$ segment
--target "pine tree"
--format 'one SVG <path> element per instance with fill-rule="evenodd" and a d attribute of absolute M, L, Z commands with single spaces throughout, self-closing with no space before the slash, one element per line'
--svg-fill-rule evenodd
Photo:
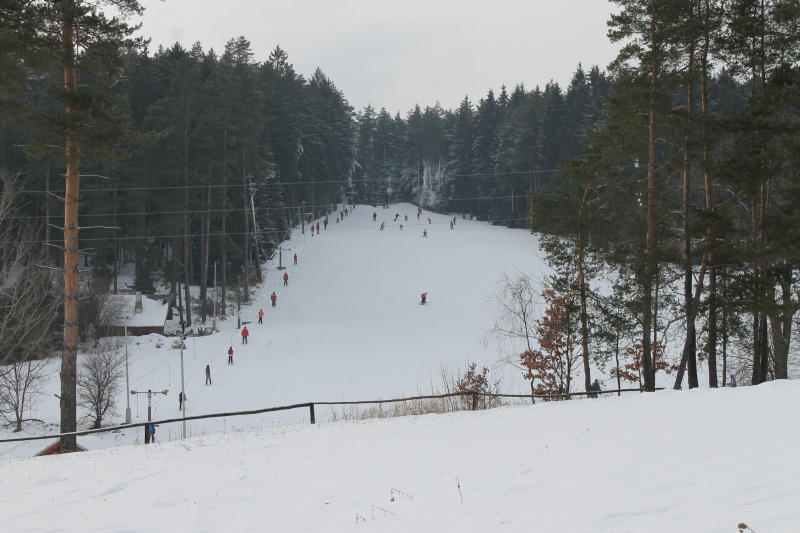
<path fill-rule="evenodd" d="M 38 142 L 31 143 L 42 147 L 58 139 L 64 144 L 63 162 L 65 166 L 64 275 L 64 342 L 61 373 L 61 433 L 70 433 L 76 431 L 76 389 L 78 334 L 78 301 L 79 295 L 78 230 L 80 167 L 91 161 L 114 160 L 113 146 L 125 139 L 125 129 L 121 127 L 122 118 L 115 109 L 116 100 L 108 89 L 117 78 L 123 65 L 123 52 L 138 44 L 130 37 L 135 29 L 120 18 L 110 18 L 102 8 L 112 4 L 122 17 L 141 14 L 142 8 L 137 0 L 102 0 L 94 2 L 79 0 L 63 0 L 59 2 L 41 1 L 24 2 L 13 14 L 14 26 L 27 28 L 23 35 L 34 38 L 16 51 L 19 60 L 35 56 L 46 57 L 48 64 L 62 71 L 63 77 L 51 80 L 48 95 L 59 109 L 36 117 L 34 129 Z M 75 451 L 75 435 L 61 437 L 61 451 L 65 453 Z"/>

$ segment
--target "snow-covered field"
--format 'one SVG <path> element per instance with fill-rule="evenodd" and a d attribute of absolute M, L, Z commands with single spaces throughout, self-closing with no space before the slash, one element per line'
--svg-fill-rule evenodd
<path fill-rule="evenodd" d="M 799 462 L 792 448 L 800 433 L 795 422 L 800 389 L 795 381 L 744 388 L 639 394 L 452 414 L 329 423 L 330 413 L 317 407 L 317 425 L 309 425 L 307 409 L 253 417 L 231 417 L 187 423 L 190 439 L 180 440 L 180 424 L 159 425 L 156 445 L 142 446 L 140 429 L 78 438 L 91 452 L 63 456 L 28 458 L 49 442 L 0 444 L 0 513 L 6 531 L 330 531 L 603 531 L 732 531 L 743 521 L 760 533 L 798 530 L 800 510 L 790 503 L 800 493 Z M 284 288 L 276 259 L 267 265 L 267 281 L 241 317 L 251 330 L 250 344 L 242 346 L 235 316 L 218 323 L 219 334 L 188 339 L 184 354 L 188 416 L 308 402 L 389 398 L 427 392 L 440 386 L 440 367 L 462 368 L 467 361 L 492 366 L 498 355 L 480 341 L 492 322 L 486 301 L 502 272 L 522 271 L 538 278 L 545 270 L 534 238 L 526 232 L 460 219 L 451 231 L 448 217 L 424 212 L 417 222 L 415 206 L 397 203 L 388 210 L 363 206 L 316 237 L 296 231 L 281 259 L 290 280 Z M 153 335 L 128 341 L 132 390 L 170 390 L 152 401 L 155 421 L 179 417 L 180 356 L 163 337 Z M 32 415 L 48 425 L 28 424 L 23 434 L 56 433 L 58 419 L 57 372 Z M 518 373 L 506 368 L 502 388 L 510 393 L 526 391 Z M 140 395 L 131 398 L 134 423 L 147 420 L 146 399 Z M 120 396 L 115 421 L 122 421 L 127 397 Z M 211 366 L 213 385 L 204 385 L 206 364 Z M 234 365 L 226 365 L 228 346 L 234 347 Z M 419 293 L 427 292 L 430 305 L 419 306 Z M 264 325 L 256 324 L 259 308 L 265 311 Z M 276 291 L 277 307 L 270 307 L 269 294 Z M 2 438 L 21 436 L 3 430 Z"/>

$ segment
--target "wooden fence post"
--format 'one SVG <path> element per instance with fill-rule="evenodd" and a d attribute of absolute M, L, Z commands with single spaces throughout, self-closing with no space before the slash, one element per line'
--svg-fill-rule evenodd
<path fill-rule="evenodd" d="M 312 403 L 309 404 L 310 412 L 310 422 L 311 424 L 315 424 L 315 413 L 314 404 Z"/>
<path fill-rule="evenodd" d="M 478 395 L 477 392 L 473 392 L 472 395 L 472 409 L 473 411 L 477 410 L 478 399 Z"/>

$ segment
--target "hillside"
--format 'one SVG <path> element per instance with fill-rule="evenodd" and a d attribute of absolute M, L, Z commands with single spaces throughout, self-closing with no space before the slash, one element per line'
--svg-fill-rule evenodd
<path fill-rule="evenodd" d="M 29 459 L 45 442 L 2 444 L 0 496 L 5 526 L 9 531 L 284 531 L 434 531 L 444 533 L 470 531 L 678 531 L 733 532 L 741 521 L 760 531 L 791 531 L 800 518 L 791 501 L 799 489 L 792 445 L 800 431 L 783 421 L 795 418 L 800 389 L 795 382 L 775 382 L 757 387 L 640 394 L 502 408 L 485 411 L 330 423 L 331 411 L 318 410 L 318 425 L 309 425 L 307 409 L 255 417 L 227 418 L 187 423 L 190 438 L 181 441 L 179 424 L 158 425 L 156 445 L 143 446 L 139 429 L 79 438 L 89 453 Z M 502 271 L 540 274 L 544 268 L 531 234 L 461 219 L 451 231 L 448 217 L 424 212 L 418 223 L 414 206 L 400 204 L 387 211 L 364 206 L 315 237 L 296 231 L 281 259 L 290 279 L 284 288 L 276 258 L 266 266 L 267 280 L 241 318 L 252 332 L 248 345 L 242 346 L 235 316 L 219 323 L 220 334 L 188 338 L 184 359 L 189 415 L 252 409 L 303 402 L 405 397 L 440 386 L 439 367 L 455 368 L 469 360 L 492 367 L 498 354 L 481 344 L 482 333 L 492 324 L 486 301 Z M 156 421 L 179 416 L 180 352 L 170 348 L 170 339 L 153 335 L 130 340 L 131 389 L 170 391 L 153 399 L 153 415 Z M 34 415 L 45 423 L 26 425 L 26 434 L 56 433 L 58 376 L 54 373 Z M 520 393 L 526 388 L 514 371 L 504 370 L 503 390 Z M 142 394 L 132 398 L 134 422 L 146 421 L 147 403 Z M 204 385 L 204 366 L 211 366 L 213 385 Z M 115 421 L 120 421 L 127 398 L 120 396 Z M 226 365 L 228 346 L 234 347 L 234 365 Z M 418 294 L 427 291 L 430 304 L 421 307 Z M 258 309 L 265 310 L 264 325 L 256 324 Z M 268 304 L 273 289 L 278 297 L 275 309 Z"/>

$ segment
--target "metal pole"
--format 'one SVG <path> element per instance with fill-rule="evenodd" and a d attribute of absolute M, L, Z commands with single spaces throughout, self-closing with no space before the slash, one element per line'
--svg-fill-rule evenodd
<path fill-rule="evenodd" d="M 148 393 L 148 422 L 151 422 L 151 405 L 152 391 L 148 389 L 147 395 Z"/>
<path fill-rule="evenodd" d="M 186 415 L 185 411 L 186 399 L 185 389 L 184 368 L 184 362 L 183 358 L 184 350 L 184 343 L 182 337 L 180 349 L 181 373 L 181 388 L 182 400 L 181 402 L 183 422 L 182 433 L 182 438 L 186 439 L 186 423 L 185 419 Z"/>
<path fill-rule="evenodd" d="M 126 371 L 126 390 L 130 392 L 129 371 L 128 359 L 127 340 L 127 326 L 125 326 L 125 349 Z M 131 418 L 130 395 L 126 394 L 127 402 L 125 421 L 126 424 L 131 424 Z"/>
<path fill-rule="evenodd" d="M 216 308 L 217 300 L 217 261 L 214 264 L 214 299 L 213 310 L 214 314 L 213 323 L 213 328 L 216 332 L 216 322 L 217 312 Z"/>

